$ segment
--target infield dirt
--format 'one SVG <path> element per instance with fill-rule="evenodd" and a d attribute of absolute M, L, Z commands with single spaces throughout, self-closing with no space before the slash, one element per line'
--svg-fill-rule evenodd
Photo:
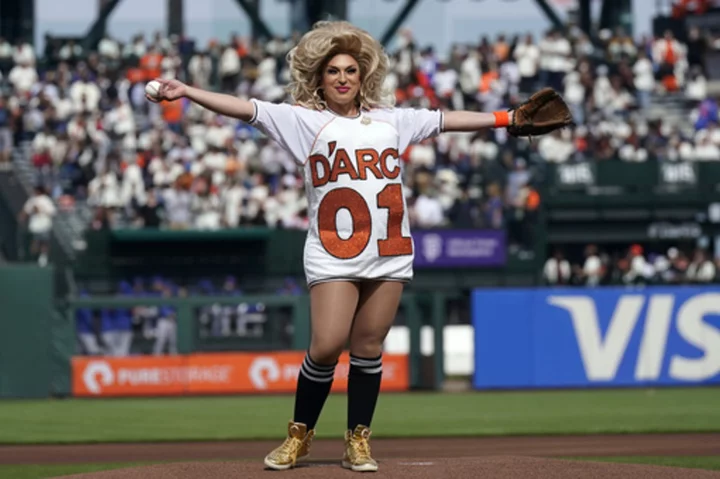
<path fill-rule="evenodd" d="M 488 477 L 499 478 L 530 478 L 541 477 L 564 478 L 619 478 L 623 477 L 684 478 L 720 478 L 720 472 L 641 465 L 633 465 L 551 459 L 560 456 L 691 456 L 720 455 L 720 434 L 652 434 L 642 435 L 540 436 L 397 439 L 376 439 L 372 441 L 374 455 L 380 464 L 380 471 L 371 477 L 382 477 L 423 479 Z M 341 477 L 357 477 L 357 473 L 341 470 L 339 459 L 342 453 L 342 440 L 316 440 L 313 445 L 313 460 L 292 470 L 281 473 L 264 470 L 261 458 L 279 442 L 268 441 L 62 445 L 0 446 L 0 464 L 30 464 L 161 461 L 184 461 L 69 476 L 76 478 L 130 479 L 145 478 L 216 478 L 239 477 L 251 479 L 280 474 L 300 478 Z"/>

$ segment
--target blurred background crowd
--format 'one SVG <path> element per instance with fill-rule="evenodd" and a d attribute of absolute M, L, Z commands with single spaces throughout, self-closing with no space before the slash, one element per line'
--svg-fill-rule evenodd
<path fill-rule="evenodd" d="M 686 285 L 691 284 L 700 285 L 720 282 L 720 259 L 713 258 L 706 248 L 698 247 L 687 251 L 673 246 L 664 251 L 654 249 L 649 251 L 640 244 L 633 244 L 626 248 L 599 248 L 595 243 L 585 246 L 581 254 L 567 255 L 563 248 L 557 248 L 546 261 L 543 270 L 544 284 L 552 286 L 580 286 L 591 287 L 609 285 Z"/>
<path fill-rule="evenodd" d="M 191 39 L 158 34 L 138 35 L 126 44 L 106 35 L 94 51 L 83 51 L 79 44 L 46 36 L 44 51 L 37 52 L 27 43 L 12 45 L 0 38 L 0 168 L 9 168 L 13 148 L 29 153 L 38 188 L 21 215 L 35 238 L 40 264 L 47 263 L 45 240 L 58 210 L 83 209 L 91 229 L 146 228 L 214 230 L 247 226 L 306 229 L 309 224 L 301 174 L 288 154 L 249 125 L 214 114 L 186 101 L 153 104 L 144 100 L 144 83 L 156 77 L 178 78 L 192 85 L 275 102 L 288 101 L 283 85 L 289 80 L 285 56 L 298 36 L 259 42 L 237 35 L 198 46 Z M 395 92 L 398 106 L 491 111 L 512 107 L 544 84 L 559 90 L 571 105 L 577 126 L 532 141 L 515 141 L 499 129 L 470 134 L 446 133 L 403 151 L 411 226 L 418 228 L 488 228 L 508 230 L 510 249 L 531 251 L 544 168 L 549 163 L 573 163 L 593 161 L 720 161 L 720 135 L 717 100 L 707 93 L 705 52 L 720 49 L 720 36 L 693 27 L 684 43 L 667 31 L 662 36 L 633 39 L 621 29 L 601 31 L 596 42 L 575 27 L 566 34 L 552 28 L 542 36 L 508 34 L 490 38 L 481 35 L 475 44 L 455 44 L 449 51 L 438 51 L 409 29 L 402 30 L 389 52 L 392 67 L 385 86 Z"/>
<path fill-rule="evenodd" d="M 106 36 L 95 51 L 85 52 L 75 43 L 58 43 L 49 38 L 39 58 L 28 44 L 11 45 L 0 39 L 0 68 L 3 94 L 0 100 L 0 162 L 8 162 L 13 145 L 28 142 L 39 185 L 60 209 L 87 205 L 93 210 L 92 228 L 125 228 L 216 229 L 249 225 L 291 228 L 308 227 L 302 179 L 289 155 L 248 125 L 206 111 L 185 101 L 153 105 L 144 100 L 144 83 L 154 77 L 173 77 L 204 88 L 216 88 L 231 94 L 277 102 L 287 100 L 283 86 L 289 80 L 285 56 L 296 38 L 278 38 L 262 44 L 236 36 L 201 47 L 189 41 L 157 34 L 148 38 L 140 35 L 126 45 Z M 536 186 L 545 162 L 693 160 L 720 161 L 720 132 L 717 128 L 718 103 L 707 95 L 702 52 L 720 48 L 720 40 L 695 29 L 688 44 L 679 42 L 668 32 L 665 36 L 634 41 L 620 30 L 601 32 L 602 44 L 593 44 L 579 29 L 565 37 L 553 29 L 540 39 L 530 35 L 482 37 L 476 45 L 456 45 L 448 52 L 437 52 L 406 29 L 390 52 L 392 68 L 386 86 L 395 91 L 399 106 L 492 111 L 516 104 L 543 84 L 561 90 L 572 107 L 577 126 L 540 139 L 534 143 L 510 141 L 501 129 L 472 134 L 445 134 L 403 152 L 412 224 L 417 227 L 471 227 L 504 228 L 538 206 Z M 652 104 L 660 96 L 681 100 L 685 113 L 681 118 L 656 114 Z M 52 217 L 51 208 L 37 208 L 38 214 Z M 521 232 L 514 241 L 522 245 Z"/>

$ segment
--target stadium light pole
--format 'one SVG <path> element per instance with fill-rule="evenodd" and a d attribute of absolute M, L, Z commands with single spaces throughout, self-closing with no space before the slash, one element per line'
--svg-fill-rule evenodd
<path fill-rule="evenodd" d="M 566 27 L 557 14 L 552 6 L 549 5 L 546 0 L 534 0 L 538 6 L 543 12 L 550 22 L 553 24 L 554 28 L 564 32 L 566 31 Z"/>
<path fill-rule="evenodd" d="M 101 7 L 98 16 L 89 29 L 83 39 L 82 46 L 84 51 L 88 51 L 94 49 L 105 33 L 107 21 L 112 13 L 119 4 L 121 0 L 101 0 Z"/>
<path fill-rule="evenodd" d="M 405 4 L 401 10 L 395 17 L 391 23 L 387 28 L 381 38 L 381 42 L 384 47 L 388 47 L 387 46 L 399 28 L 407 18 L 417 4 L 419 0 L 406 0 Z"/>
<path fill-rule="evenodd" d="M 175 35 L 182 36 L 184 33 L 184 0 L 167 0 L 167 31 L 168 35 Z"/>
<path fill-rule="evenodd" d="M 268 40 L 274 38 L 274 35 L 260 16 L 258 7 L 259 1 L 257 0 L 235 0 L 237 3 L 249 17 L 253 26 L 254 37 L 263 37 Z"/>

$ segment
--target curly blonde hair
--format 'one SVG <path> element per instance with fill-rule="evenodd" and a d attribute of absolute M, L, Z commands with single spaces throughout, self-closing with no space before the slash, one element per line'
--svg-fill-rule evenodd
<path fill-rule="evenodd" d="M 358 62 L 361 78 L 361 84 L 357 99 L 358 106 L 362 109 L 385 108 L 394 106 L 395 98 L 393 93 L 384 90 L 384 83 L 388 68 L 388 58 L 380 43 L 367 32 L 345 21 L 319 21 L 313 27 L 287 55 L 292 80 L 288 86 L 288 90 L 296 103 L 307 108 L 323 111 L 327 106 L 320 89 L 324 68 L 333 57 L 339 54 L 348 54 Z"/>

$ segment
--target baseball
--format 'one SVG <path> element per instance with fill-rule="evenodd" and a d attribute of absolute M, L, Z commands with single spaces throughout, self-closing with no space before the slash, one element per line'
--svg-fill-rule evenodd
<path fill-rule="evenodd" d="M 159 94 L 160 86 L 161 88 L 161 83 L 156 80 L 151 80 L 153 81 L 148 82 L 145 87 L 145 93 L 150 97 L 154 99 L 157 99 Z"/>

